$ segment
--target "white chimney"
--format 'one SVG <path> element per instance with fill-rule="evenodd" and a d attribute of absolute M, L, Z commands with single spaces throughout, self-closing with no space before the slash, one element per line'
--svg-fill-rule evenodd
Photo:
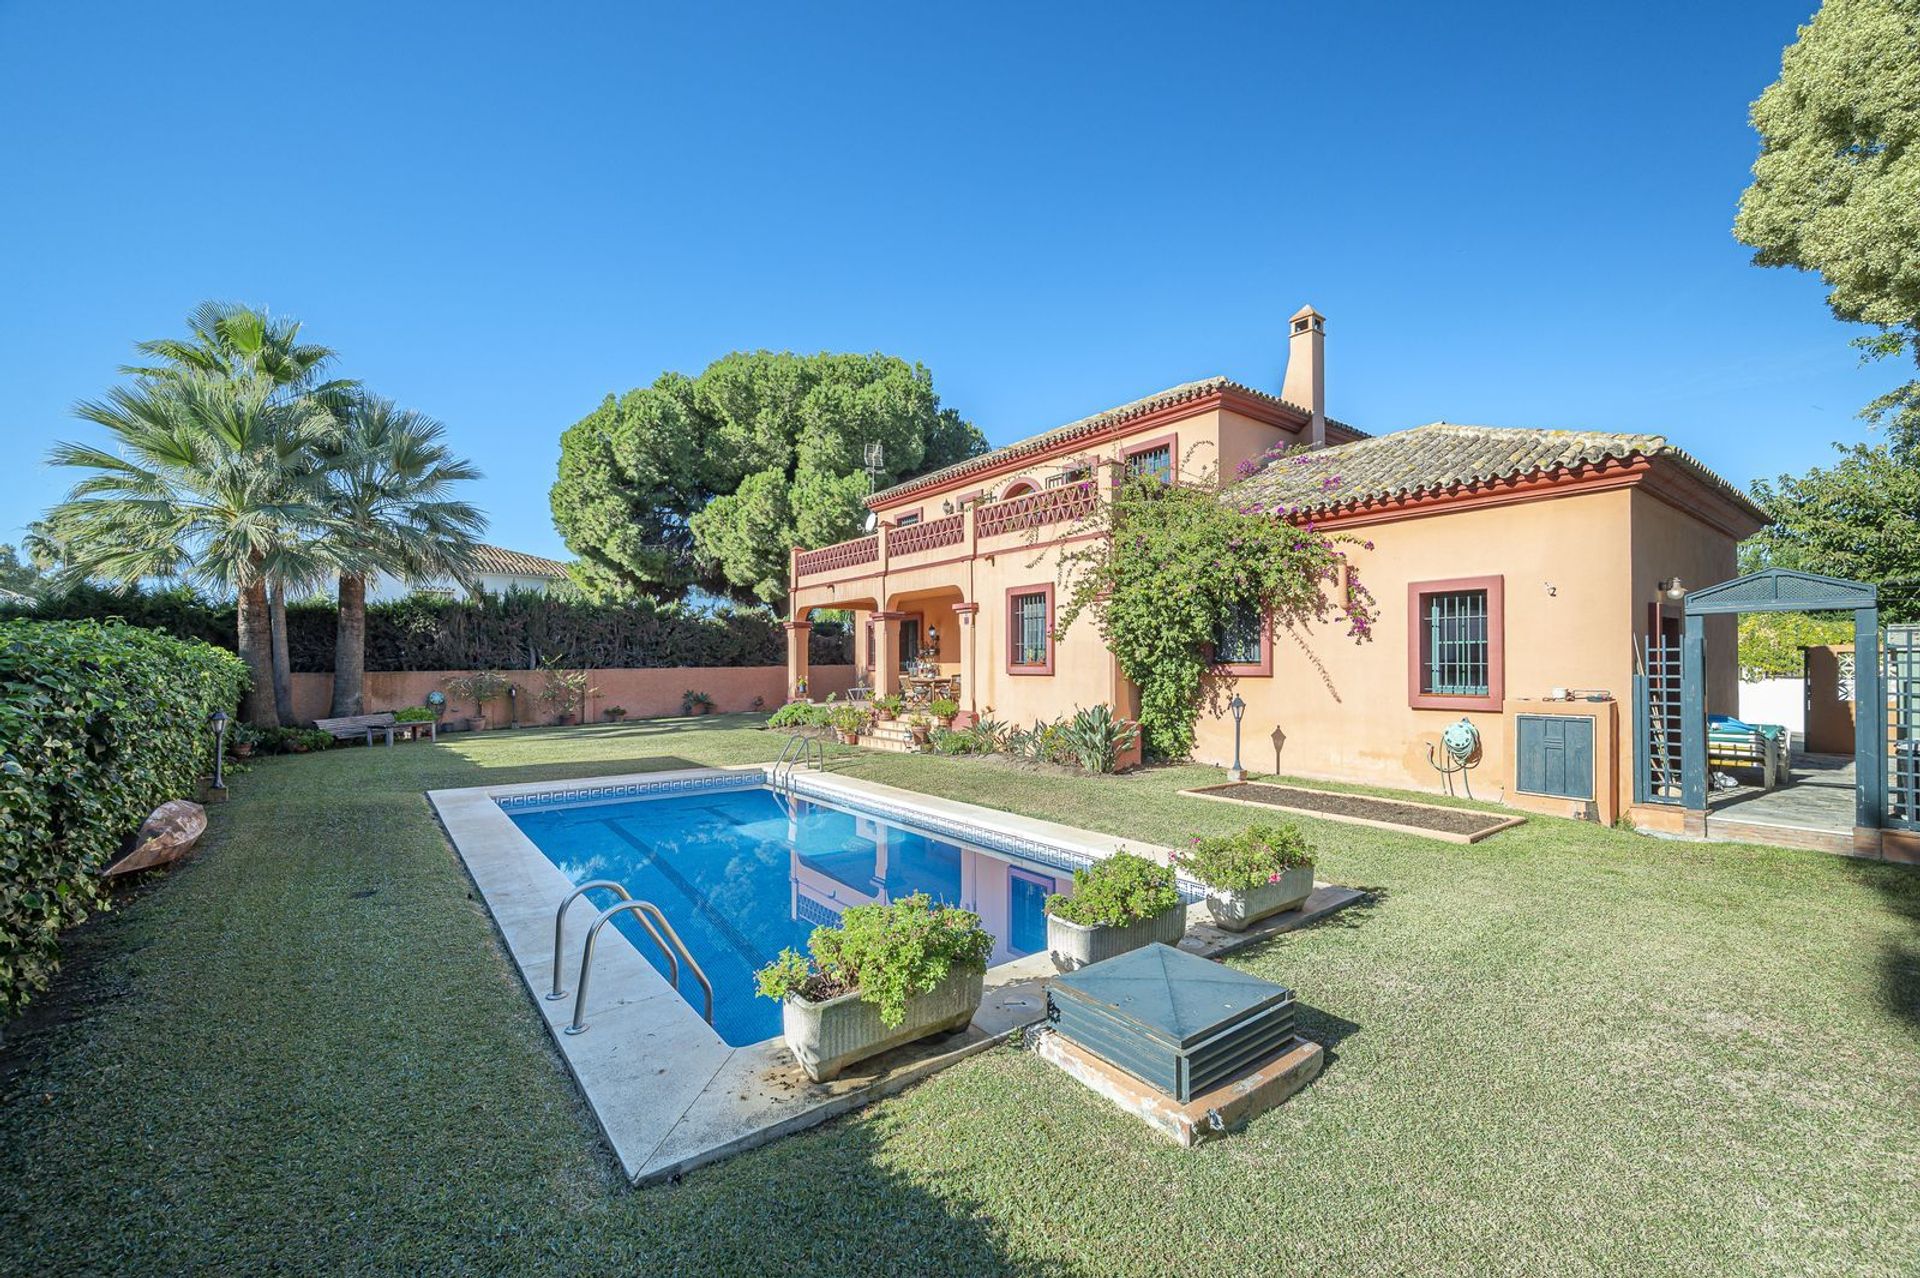
<path fill-rule="evenodd" d="M 1282 399 L 1311 413 L 1306 438 L 1312 447 L 1323 447 L 1326 443 L 1326 416 L 1324 368 L 1325 318 L 1310 305 L 1305 305 L 1290 320 L 1289 351 L 1281 394 Z"/>

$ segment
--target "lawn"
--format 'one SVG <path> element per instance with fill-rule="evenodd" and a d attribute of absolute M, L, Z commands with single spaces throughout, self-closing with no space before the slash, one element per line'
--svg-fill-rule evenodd
<path fill-rule="evenodd" d="M 624 1186 L 421 796 L 425 789 L 772 758 L 782 741 L 743 716 L 455 737 L 425 745 L 266 760 L 238 778 L 197 857 L 73 934 L 60 982 L 0 1048 L 0 1272 L 864 1273 L 1913 1274 L 1920 1244 L 1920 872 L 1796 851 L 1667 842 L 1546 818 L 1469 847 L 1308 820 L 1325 878 L 1371 889 L 1371 903 L 1235 961 L 1295 987 L 1331 1060 L 1316 1084 L 1233 1139 L 1191 1152 L 1173 1148 L 1017 1048 L 996 1049 L 859 1114 L 644 1192 Z M 1217 772 L 1174 768 L 1095 780 L 1023 772 L 990 762 L 840 752 L 832 766 L 860 776 L 1165 844 L 1246 821 L 1244 810 L 1175 796 Z"/>

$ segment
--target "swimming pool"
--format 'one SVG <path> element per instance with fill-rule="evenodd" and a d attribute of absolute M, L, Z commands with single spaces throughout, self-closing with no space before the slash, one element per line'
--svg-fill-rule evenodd
<path fill-rule="evenodd" d="M 813 927 L 834 922 L 849 906 L 892 901 L 917 891 L 976 912 L 996 941 L 991 965 L 1046 950 L 1045 899 L 1052 892 L 1072 893 L 1071 869 L 1089 859 L 1032 848 L 988 848 L 985 842 L 915 827 L 909 815 L 866 810 L 754 785 L 630 798 L 546 799 L 543 795 L 500 804 L 515 825 L 571 883 L 607 878 L 622 883 L 635 898 L 650 900 L 668 917 L 714 985 L 714 1030 L 732 1047 L 756 1043 L 781 1033 L 780 1005 L 754 993 L 754 972 L 789 946 L 802 951 Z M 667 972 L 666 958 L 630 913 L 614 922 L 662 976 Z M 682 995 L 699 1007 L 697 982 L 684 980 Z M 609 892 L 594 893 L 601 905 L 614 899 Z"/>

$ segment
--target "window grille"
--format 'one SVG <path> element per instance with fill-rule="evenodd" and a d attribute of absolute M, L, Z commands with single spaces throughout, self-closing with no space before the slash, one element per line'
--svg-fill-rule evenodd
<path fill-rule="evenodd" d="M 1489 642 L 1487 592 L 1482 590 L 1430 594 L 1424 598 L 1424 645 L 1422 665 L 1422 692 L 1436 695 L 1486 696 L 1489 692 Z"/>
<path fill-rule="evenodd" d="M 1214 639 L 1214 661 L 1219 664 L 1242 665 L 1257 665 L 1262 661 L 1263 621 L 1260 609 L 1253 605 L 1243 604 L 1235 607 L 1216 629 Z"/>
<path fill-rule="evenodd" d="M 1126 475 L 1129 480 L 1144 474 L 1150 475 L 1164 482 L 1172 482 L 1172 444 L 1164 444 L 1127 455 L 1126 461 Z"/>
<path fill-rule="evenodd" d="M 1048 657 L 1047 608 L 1047 596 L 1042 592 L 1014 596 L 1012 626 L 1014 638 L 1013 664 L 1017 666 L 1045 666 Z"/>

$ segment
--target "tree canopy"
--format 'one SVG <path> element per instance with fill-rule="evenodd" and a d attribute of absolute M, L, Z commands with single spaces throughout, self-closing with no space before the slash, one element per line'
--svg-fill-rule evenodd
<path fill-rule="evenodd" d="M 1751 495 L 1775 521 L 1743 546 L 1743 572 L 1775 565 L 1881 585 L 1883 618 L 1890 621 L 1920 621 L 1920 458 L 1902 455 L 1887 446 L 1836 446 L 1839 457 L 1831 467 L 1813 467 L 1805 474 L 1755 482 Z"/>
<path fill-rule="evenodd" d="M 1920 140 L 1920 0 L 1828 0 L 1783 55 L 1781 77 L 1753 104 L 1751 117 L 1763 143 L 1735 222 L 1735 236 L 1755 249 L 1757 264 L 1817 271 L 1829 288 L 1827 301 L 1836 318 L 1879 328 L 1859 343 L 1871 356 L 1911 355 L 1920 362 Z M 1920 381 L 1910 381 L 1872 402 L 1863 415 L 1888 425 L 1896 450 L 1920 452 Z"/>
<path fill-rule="evenodd" d="M 890 356 L 759 352 L 725 355 L 695 377 L 666 372 L 650 386 L 612 396 L 563 434 L 559 476 L 549 495 L 556 527 L 580 561 L 576 568 L 582 587 L 595 598 L 646 596 L 675 599 L 694 586 L 731 598 L 778 602 L 786 596 L 789 547 L 829 544 L 856 535 L 865 520 L 868 445 L 880 445 L 882 460 L 873 481 L 882 487 L 985 451 L 983 435 L 953 410 L 941 407 L 928 369 Z"/>

